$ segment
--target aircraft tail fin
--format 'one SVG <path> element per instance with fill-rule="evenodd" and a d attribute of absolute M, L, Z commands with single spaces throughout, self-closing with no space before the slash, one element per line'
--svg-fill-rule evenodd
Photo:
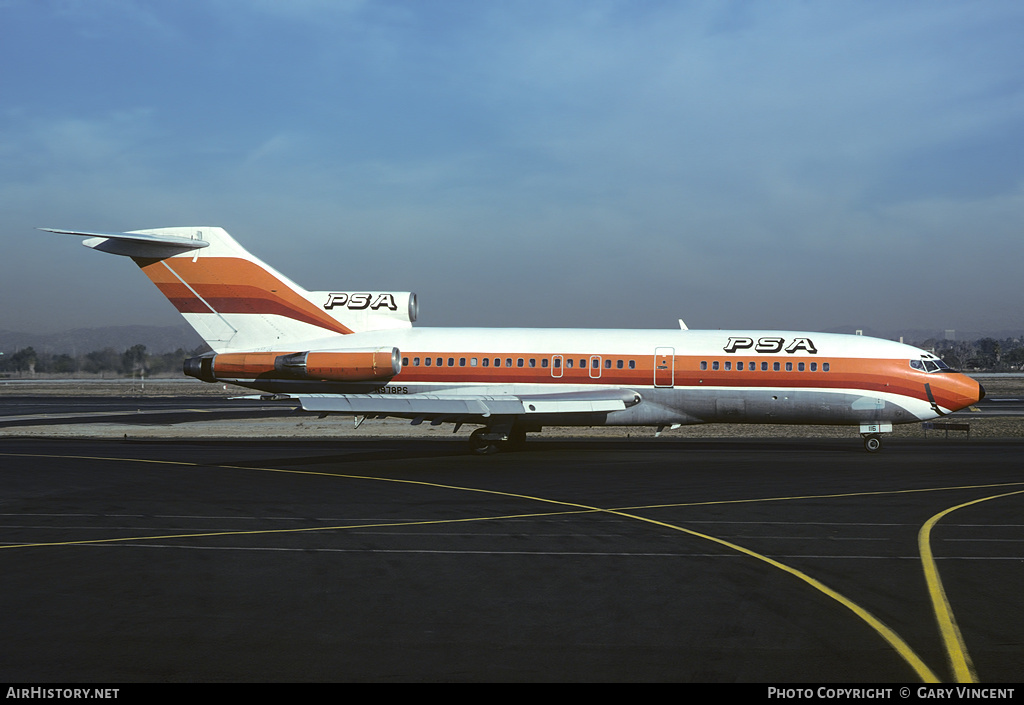
<path fill-rule="evenodd" d="M 215 351 L 300 348 L 301 342 L 364 331 L 410 327 L 416 316 L 416 296 L 407 292 L 309 292 L 244 250 L 222 227 L 176 227 L 116 233 L 106 233 L 40 228 L 51 232 L 84 236 L 86 247 L 131 258 Z"/>

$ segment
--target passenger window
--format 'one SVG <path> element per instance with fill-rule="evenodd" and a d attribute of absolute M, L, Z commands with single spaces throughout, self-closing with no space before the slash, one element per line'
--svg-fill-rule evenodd
<path fill-rule="evenodd" d="M 762 371 L 766 371 L 769 369 L 768 364 L 767 362 L 762 362 L 761 365 L 761 369 Z"/>
<path fill-rule="evenodd" d="M 459 365 L 460 367 L 464 367 L 466 364 L 466 358 L 463 357 L 459 359 Z"/>
<path fill-rule="evenodd" d="M 826 372 L 830 371 L 830 363 L 826 362 L 822 364 L 822 372 Z"/>
<path fill-rule="evenodd" d="M 470 359 L 470 366 L 474 367 L 477 366 L 478 360 L 478 359 L 474 357 Z"/>
<path fill-rule="evenodd" d="M 402 366 L 408 366 L 409 364 L 409 358 L 407 357 L 403 357 L 402 362 Z"/>
<path fill-rule="evenodd" d="M 712 369 L 715 370 L 719 370 L 719 361 L 713 361 L 712 364 Z"/>
<path fill-rule="evenodd" d="M 604 364 L 605 369 L 610 369 L 612 361 L 609 359 L 605 359 Z"/>
<path fill-rule="evenodd" d="M 778 362 L 774 362 L 773 365 L 773 371 L 780 371 L 780 363 Z"/>
<path fill-rule="evenodd" d="M 500 358 L 494 358 L 494 365 L 495 367 L 499 367 L 501 366 L 501 362 Z"/>
<path fill-rule="evenodd" d="M 731 361 L 726 361 L 724 364 L 724 369 L 728 371 L 731 371 L 732 364 Z"/>
<path fill-rule="evenodd" d="M 561 358 L 556 357 L 554 360 L 554 367 L 557 368 L 561 368 Z"/>
<path fill-rule="evenodd" d="M 574 362 L 572 358 L 567 358 L 566 361 L 566 367 L 569 368 L 573 368 L 574 364 Z"/>
<path fill-rule="evenodd" d="M 805 367 L 805 363 L 801 362 L 799 363 L 798 364 L 798 371 L 804 371 Z"/>
<path fill-rule="evenodd" d="M 484 367 L 488 367 L 490 362 L 490 358 L 482 358 L 482 366 Z"/>
<path fill-rule="evenodd" d="M 700 369 L 703 370 L 707 370 L 707 361 L 701 361 L 700 365 Z"/>
<path fill-rule="evenodd" d="M 817 371 L 817 364 L 816 362 L 812 362 L 811 364 L 810 362 L 810 371 L 814 372 Z"/>
<path fill-rule="evenodd" d="M 586 368 L 586 360 L 584 359 L 580 359 L 579 362 L 579 367 L 582 369 Z"/>
<path fill-rule="evenodd" d="M 546 358 L 542 358 L 541 361 L 541 367 L 543 368 L 547 368 L 548 366 L 548 359 Z"/>
<path fill-rule="evenodd" d="M 454 360 L 454 358 L 448 358 L 448 365 L 449 367 L 453 367 L 455 365 Z"/>
<path fill-rule="evenodd" d="M 425 367 L 426 366 L 431 366 L 432 360 L 431 358 L 427 357 L 424 360 Z"/>
<path fill-rule="evenodd" d="M 507 358 L 505 364 L 506 367 L 512 367 L 512 360 L 511 358 Z"/>
<path fill-rule="evenodd" d="M 629 363 L 629 369 L 635 369 L 636 364 L 634 360 L 630 360 Z"/>
<path fill-rule="evenodd" d="M 535 368 L 536 366 L 536 359 L 534 358 L 530 358 L 529 361 L 529 367 L 531 368 Z"/>
<path fill-rule="evenodd" d="M 744 363 L 742 361 L 738 361 L 736 367 L 737 371 L 743 371 L 744 367 Z"/>
<path fill-rule="evenodd" d="M 624 361 L 622 359 L 618 359 L 616 362 L 616 368 L 619 369 L 623 369 L 624 365 Z"/>
<path fill-rule="evenodd" d="M 748 367 L 749 371 L 756 371 L 756 362 L 754 361 L 750 361 Z"/>
<path fill-rule="evenodd" d="M 414 357 L 413 360 L 413 365 L 415 366 L 419 366 L 420 362 L 420 358 L 418 357 Z"/>
<path fill-rule="evenodd" d="M 786 371 L 792 371 L 793 369 L 793 363 L 791 362 L 787 362 L 786 364 L 785 362 L 785 367 Z"/>

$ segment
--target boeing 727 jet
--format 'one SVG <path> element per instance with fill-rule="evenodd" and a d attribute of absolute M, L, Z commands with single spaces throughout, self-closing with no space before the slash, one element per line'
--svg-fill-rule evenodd
<path fill-rule="evenodd" d="M 985 395 L 978 382 L 947 367 L 936 355 L 901 343 L 868 337 L 810 332 L 773 331 L 630 330 L 562 329 L 414 328 L 418 307 L 415 293 L 350 290 L 307 291 L 250 254 L 220 227 L 179 227 L 108 233 L 45 229 L 51 232 L 83 236 L 88 248 L 131 258 L 213 349 L 211 353 L 185 361 L 184 373 L 207 382 L 227 383 L 296 399 L 305 411 L 368 418 L 396 417 L 434 424 L 479 425 L 469 438 L 473 451 L 486 454 L 517 443 L 546 426 L 650 426 L 659 428 L 708 423 L 823 424 L 857 427 L 869 452 L 881 449 L 881 436 L 895 425 L 929 420 L 972 405 Z"/>

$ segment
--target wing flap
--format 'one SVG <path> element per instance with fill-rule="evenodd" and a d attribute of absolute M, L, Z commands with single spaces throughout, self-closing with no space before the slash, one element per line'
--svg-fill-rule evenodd
<path fill-rule="evenodd" d="M 622 410 L 639 402 L 641 396 L 632 390 L 602 390 L 598 392 L 573 392 L 558 394 L 528 395 L 452 395 L 414 394 L 403 396 L 366 394 L 352 395 L 298 395 L 303 411 L 352 415 L 374 414 L 430 418 L 442 416 L 471 416 L 557 414 L 608 412 Z"/>

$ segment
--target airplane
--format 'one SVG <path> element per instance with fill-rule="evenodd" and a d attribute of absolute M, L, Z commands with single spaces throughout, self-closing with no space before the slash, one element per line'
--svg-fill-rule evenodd
<path fill-rule="evenodd" d="M 902 343 L 858 335 L 762 330 L 688 330 L 681 320 L 679 329 L 647 330 L 473 328 L 414 328 L 419 304 L 415 293 L 345 290 L 307 291 L 249 253 L 220 227 L 173 227 L 110 233 L 40 228 L 49 232 L 82 236 L 86 247 L 132 259 L 209 345 L 212 352 L 184 361 L 184 373 L 205 382 L 228 383 L 266 393 L 263 398 L 294 399 L 304 411 L 354 417 L 356 427 L 366 419 L 394 417 L 421 423 L 480 426 L 468 438 L 473 453 L 488 454 L 515 447 L 545 426 L 651 426 L 660 434 L 666 427 L 711 423 L 856 425 L 868 452 L 881 450 L 882 436 L 896 425 L 930 420 L 977 403 L 986 393 L 978 382 L 954 370 L 933 354 Z"/>

